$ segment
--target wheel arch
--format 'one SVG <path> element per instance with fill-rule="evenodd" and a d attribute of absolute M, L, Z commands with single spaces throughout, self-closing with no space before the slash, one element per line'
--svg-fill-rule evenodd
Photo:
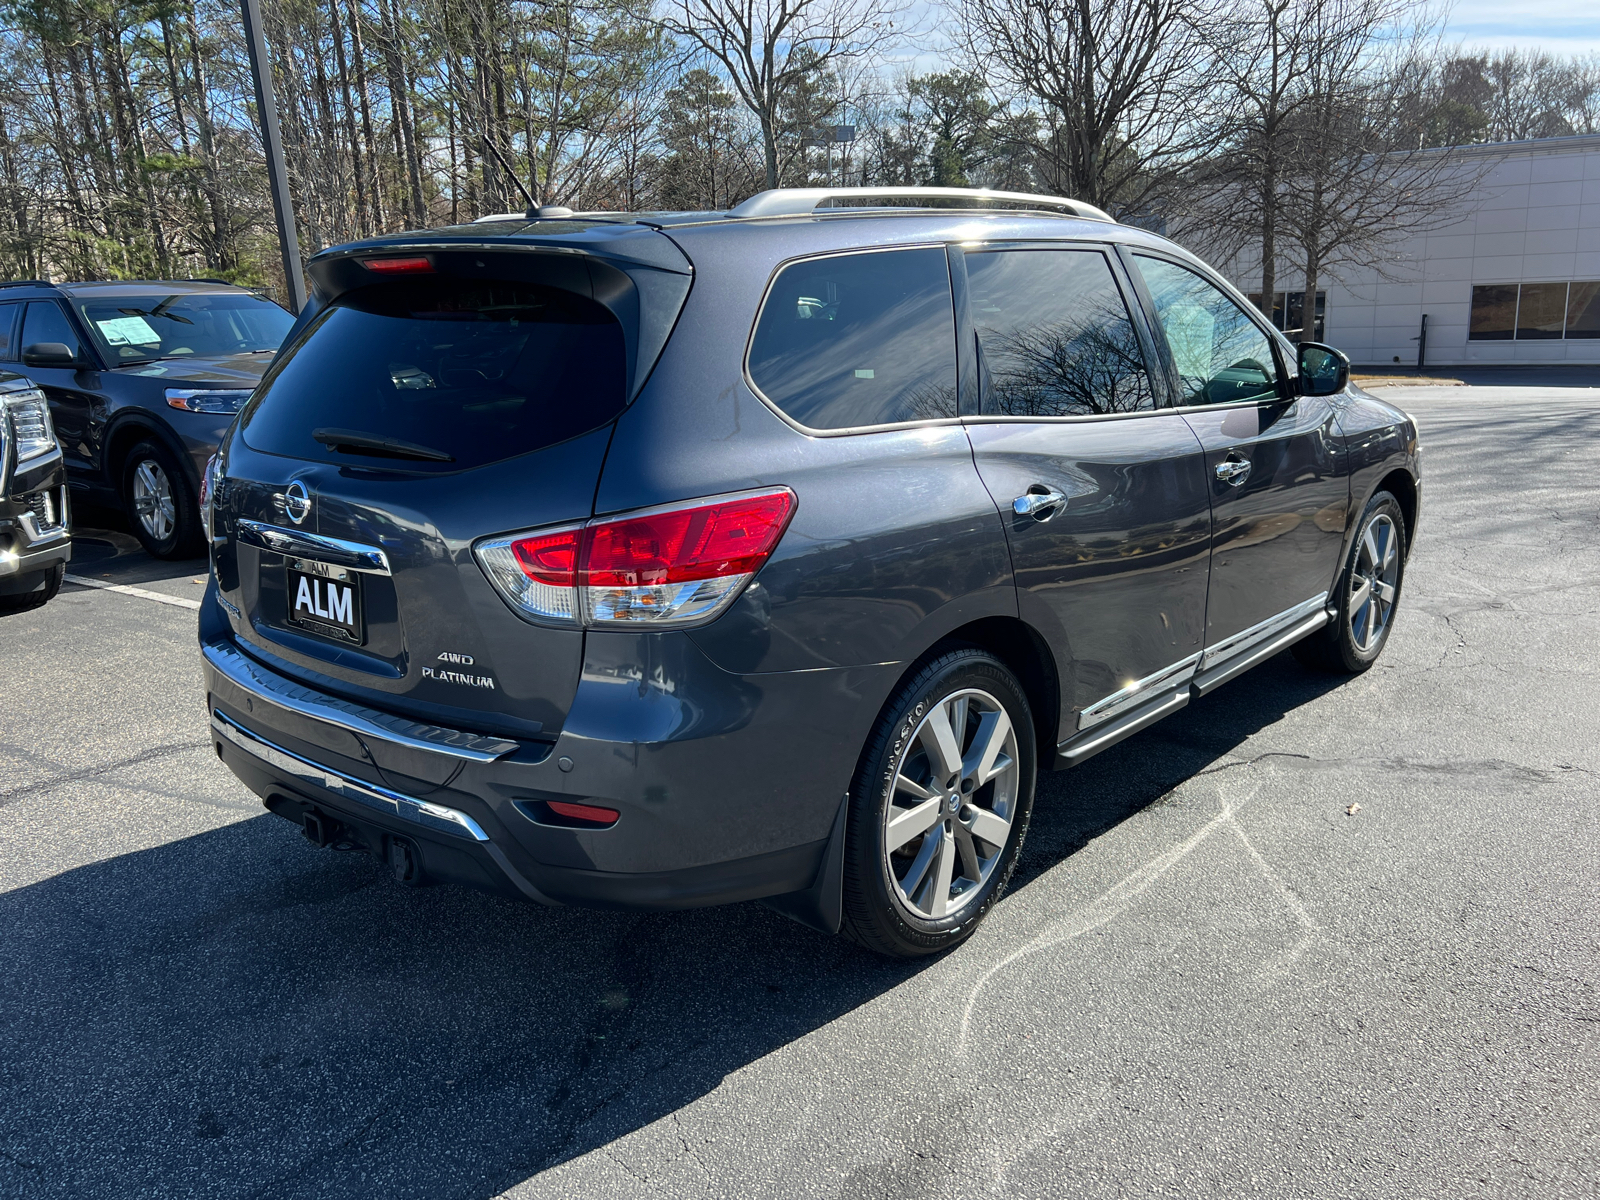
<path fill-rule="evenodd" d="M 184 483 L 194 489 L 199 481 L 189 478 L 191 468 L 189 456 L 174 436 L 149 417 L 131 414 L 115 421 L 107 433 L 103 459 L 105 479 L 112 490 L 120 497 L 123 470 L 129 453 L 140 441 L 155 440 L 175 455 L 184 473 Z"/>
<path fill-rule="evenodd" d="M 1414 542 L 1418 516 L 1418 497 L 1417 484 L 1410 472 L 1403 468 L 1397 468 L 1381 478 L 1363 504 L 1370 503 L 1371 496 L 1385 490 L 1394 495 L 1402 511 L 1405 527 L 1405 550 L 1408 558 Z"/>
<path fill-rule="evenodd" d="M 1050 769 L 1054 763 L 1060 701 L 1060 686 L 1056 671 L 1055 657 L 1039 632 L 1018 617 L 991 616 L 972 621 L 947 633 L 906 669 L 891 691 L 891 695 L 929 659 L 956 647 L 973 647 L 994 655 L 1016 675 L 1023 688 L 1032 711 L 1037 753 L 1041 769 Z"/>

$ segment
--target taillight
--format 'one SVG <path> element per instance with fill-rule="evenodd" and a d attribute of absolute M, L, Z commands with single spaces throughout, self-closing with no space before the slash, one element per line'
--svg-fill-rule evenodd
<path fill-rule="evenodd" d="M 204 508 L 211 498 L 217 455 L 214 454 L 208 457 L 201 475 L 201 482 L 198 500 L 200 508 Z"/>
<path fill-rule="evenodd" d="M 599 627 L 626 623 L 661 628 L 676 628 L 712 620 L 729 606 L 774 550 L 794 512 L 794 495 L 786 490 L 713 498 L 690 505 L 593 520 L 586 525 L 538 531 L 487 540 L 474 547 L 479 562 L 500 593 L 520 610 L 534 617 Z"/>

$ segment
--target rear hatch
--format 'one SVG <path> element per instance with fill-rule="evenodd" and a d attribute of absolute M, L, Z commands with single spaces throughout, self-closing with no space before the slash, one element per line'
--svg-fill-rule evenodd
<path fill-rule="evenodd" d="M 359 246 L 322 256 L 310 266 L 322 307 L 276 361 L 225 445 L 214 505 L 218 580 L 244 650 L 270 667 L 359 703 L 437 724 L 502 736 L 545 739 L 559 733 L 581 669 L 583 635 L 572 622 L 536 621 L 511 609 L 485 578 L 471 547 L 486 536 L 588 519 L 613 422 L 641 387 L 688 292 L 690 266 L 669 239 L 644 227 L 602 231 L 599 251 L 582 237 L 464 245 L 468 230 L 418 243 Z"/>

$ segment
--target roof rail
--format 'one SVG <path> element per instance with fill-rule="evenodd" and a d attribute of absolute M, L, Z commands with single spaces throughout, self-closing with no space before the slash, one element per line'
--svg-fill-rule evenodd
<path fill-rule="evenodd" d="M 0 282 L 0 288 L 9 287 L 36 286 L 49 287 L 57 286 L 48 280 L 27 279 L 29 280 L 13 280 Z"/>
<path fill-rule="evenodd" d="M 728 211 L 732 217 L 758 217 L 808 215 L 823 207 L 823 202 L 837 198 L 847 200 L 964 200 L 976 202 L 973 207 L 994 207 L 1057 210 L 1063 215 L 1114 223 L 1113 218 L 1102 210 L 1085 202 L 1067 198 L 984 189 L 941 187 L 840 187 L 774 189 L 759 193 Z M 940 208 L 953 207 L 945 205 L 927 205 Z"/>

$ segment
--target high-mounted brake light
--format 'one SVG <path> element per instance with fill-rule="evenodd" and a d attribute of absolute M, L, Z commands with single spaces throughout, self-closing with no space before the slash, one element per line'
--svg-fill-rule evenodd
<path fill-rule="evenodd" d="M 688 505 L 597 519 L 583 526 L 534 531 L 480 542 L 474 550 L 489 579 L 509 602 L 531 617 L 596 627 L 630 624 L 662 629 L 709 622 L 724 611 L 774 551 L 793 513 L 795 497 L 788 489 L 713 498 Z"/>
<path fill-rule="evenodd" d="M 395 257 L 369 258 L 360 260 L 368 270 L 382 274 L 431 273 L 434 269 L 432 261 L 426 256 L 414 256 L 410 257 Z"/>

